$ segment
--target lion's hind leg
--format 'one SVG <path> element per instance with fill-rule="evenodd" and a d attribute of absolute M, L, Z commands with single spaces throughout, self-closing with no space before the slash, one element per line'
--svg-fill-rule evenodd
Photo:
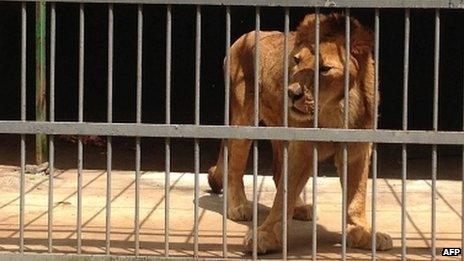
<path fill-rule="evenodd" d="M 243 176 L 245 171 L 251 144 L 251 140 L 241 139 L 229 139 L 228 142 L 228 191 L 227 195 L 228 199 L 228 218 L 238 221 L 242 221 L 251 220 L 252 216 L 252 210 L 250 202 L 247 201 L 244 189 Z M 236 82 L 234 80 L 231 88 L 230 125 L 248 126 L 252 125 L 253 119 L 253 102 L 252 95 L 248 95 L 246 91 L 250 89 L 251 84 L 243 79 Z M 223 183 L 223 177 L 224 161 L 223 157 L 224 141 L 221 147 L 221 151 L 216 165 L 210 168 L 208 179 L 211 187 L 213 191 L 218 192 L 222 189 Z"/>

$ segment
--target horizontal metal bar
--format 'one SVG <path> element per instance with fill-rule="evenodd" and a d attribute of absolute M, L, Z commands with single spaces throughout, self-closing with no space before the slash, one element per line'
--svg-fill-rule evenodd
<path fill-rule="evenodd" d="M 112 3 L 116 4 L 120 3 L 131 4 L 166 4 L 179 5 L 183 4 L 190 5 L 219 5 L 242 6 L 272 6 L 295 7 L 323 7 L 346 8 L 440 8 L 463 9 L 464 5 L 463 1 L 459 0 L 396 0 L 380 1 L 358 0 L 315 0 L 313 1 L 303 0 L 228 0 L 43 0 L 46 2 L 82 3 Z M 3 0 L 9 2 L 36 2 L 36 0 Z"/>
<path fill-rule="evenodd" d="M 302 128 L 236 126 L 190 125 L 139 124 L 131 123 L 90 123 L 68 122 L 32 122 L 10 121 L 0 121 L 0 134 L 37 134 L 60 135 L 90 135 L 107 136 L 154 137 L 216 139 L 230 138 L 235 139 L 281 140 L 319 141 L 336 142 L 360 142 L 395 143 L 453 145 L 464 145 L 464 132 L 430 131 L 408 130 L 409 131 L 393 130 L 351 129 Z"/>
<path fill-rule="evenodd" d="M 153 256 L 130 256 L 118 255 L 117 257 L 100 254 L 82 254 L 80 255 L 74 254 L 52 253 L 54 254 L 31 253 L 20 254 L 16 253 L 0 253 L 0 260 L 19 261 L 27 261 L 31 260 L 38 261 L 46 261 L 50 260 L 59 261 L 87 260 L 96 261 L 109 261 L 113 260 L 124 261 L 137 261 L 142 260 L 147 261 L 154 260 L 152 261 L 165 260 L 192 260 L 192 257 L 175 257 Z M 218 257 L 210 258 L 203 258 L 199 258 L 194 260 L 226 260 Z M 233 260 L 235 261 L 244 260 L 239 258 L 227 258 L 227 260 L 231 261 Z"/>

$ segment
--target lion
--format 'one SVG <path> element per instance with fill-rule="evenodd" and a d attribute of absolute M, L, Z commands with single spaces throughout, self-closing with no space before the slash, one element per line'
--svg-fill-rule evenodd
<path fill-rule="evenodd" d="M 320 128 L 344 128 L 345 15 L 333 13 L 326 15 L 320 14 L 320 38 L 318 124 Z M 291 32 L 288 39 L 289 49 L 288 117 L 290 127 L 313 127 L 314 99 L 312 95 L 314 88 L 315 54 L 314 56 L 316 14 L 308 14 L 302 21 L 295 32 Z M 374 111 L 376 105 L 375 94 L 373 50 L 373 33 L 355 19 L 350 17 L 349 112 L 348 127 L 354 129 L 372 129 L 375 120 Z M 259 79 L 259 119 L 268 126 L 282 126 L 283 117 L 284 33 L 275 31 L 266 32 L 262 31 L 259 35 L 259 58 L 260 62 Z M 347 148 L 348 153 L 347 202 L 347 247 L 370 249 L 372 233 L 366 218 L 366 190 L 372 143 L 348 143 Z M 288 225 L 294 217 L 310 219 L 310 206 L 304 206 L 299 196 L 312 171 L 313 145 L 317 145 L 319 162 L 332 158 L 340 176 L 343 170 L 343 147 L 342 143 L 295 141 L 290 141 L 288 151 Z M 230 54 L 230 113 L 231 125 L 253 125 L 255 31 L 242 35 L 231 47 Z M 230 139 L 229 143 L 228 194 L 228 218 L 235 220 L 249 220 L 252 216 L 252 210 L 244 191 L 243 176 L 252 140 Z M 282 246 L 282 182 L 280 178 L 282 159 L 281 150 L 283 141 L 272 141 L 274 165 L 274 180 L 278 188 L 273 205 L 263 224 L 258 229 L 257 245 L 259 254 L 279 250 Z M 223 155 L 221 150 L 217 163 L 209 172 L 209 184 L 213 191 L 219 192 L 222 188 Z M 392 239 L 388 234 L 376 232 L 376 250 L 387 250 L 392 248 Z M 252 238 L 249 230 L 244 241 L 246 251 L 252 251 Z"/>

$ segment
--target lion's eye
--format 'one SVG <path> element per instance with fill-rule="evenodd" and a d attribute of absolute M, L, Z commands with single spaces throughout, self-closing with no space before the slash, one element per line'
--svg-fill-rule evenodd
<path fill-rule="evenodd" d="M 299 64 L 300 62 L 300 56 L 298 55 L 294 55 L 293 57 L 295 64 Z"/>
<path fill-rule="evenodd" d="M 331 67 L 330 66 L 326 66 L 322 65 L 324 66 L 320 66 L 319 71 L 322 75 L 323 74 L 328 73 L 331 69 Z"/>

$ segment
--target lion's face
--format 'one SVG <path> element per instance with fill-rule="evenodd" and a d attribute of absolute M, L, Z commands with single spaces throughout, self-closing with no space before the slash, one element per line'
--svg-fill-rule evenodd
<path fill-rule="evenodd" d="M 289 112 L 292 118 L 300 122 L 311 122 L 314 110 L 314 77 L 316 68 L 315 61 L 315 53 L 313 16 L 309 15 L 302 23 L 299 28 L 295 45 L 289 55 Z M 325 17 L 321 20 L 321 38 L 319 46 L 319 110 L 328 106 L 337 106 L 344 97 L 345 67 L 345 37 L 343 29 L 344 20 L 337 16 Z M 349 88 L 351 89 L 359 76 L 360 67 L 365 67 L 364 54 L 370 52 L 370 48 L 365 48 L 366 44 L 370 39 L 368 33 L 359 24 L 355 23 L 355 33 L 351 38 L 350 62 L 349 71 L 350 77 Z M 340 29 L 340 19 L 343 23 Z M 366 33 L 366 36 L 360 33 Z"/>
<path fill-rule="evenodd" d="M 311 119 L 314 111 L 314 100 L 313 96 L 314 90 L 315 60 L 314 45 L 304 45 L 296 47 L 291 55 L 292 60 L 289 72 L 290 77 L 289 90 L 289 110 L 293 118 L 307 121 Z M 336 102 L 343 98 L 344 86 L 344 58 L 343 60 L 344 51 L 336 41 L 320 42 L 319 71 L 319 106 L 322 107 L 332 102 Z M 356 72 L 352 69 L 350 74 Z"/>

